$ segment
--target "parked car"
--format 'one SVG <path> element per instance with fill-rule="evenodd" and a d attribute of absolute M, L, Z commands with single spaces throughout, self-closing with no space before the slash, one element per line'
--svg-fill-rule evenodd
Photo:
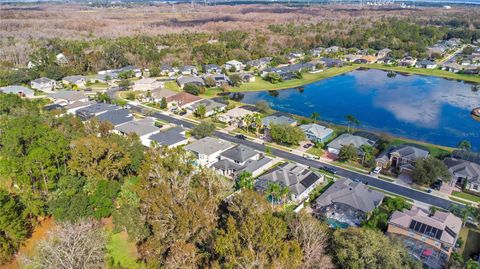
<path fill-rule="evenodd" d="M 382 168 L 380 167 L 375 167 L 372 171 L 371 173 L 374 174 L 379 174 L 381 172 Z"/>
<path fill-rule="evenodd" d="M 305 144 L 303 147 L 306 149 L 307 149 L 313 145 L 309 143 Z"/>
<path fill-rule="evenodd" d="M 433 183 L 432 183 L 430 187 L 433 189 L 437 190 L 441 190 L 440 189 L 443 183 L 441 180 L 439 180 L 437 181 Z"/>
<path fill-rule="evenodd" d="M 238 139 L 245 140 L 246 138 L 246 136 L 241 134 L 239 134 L 234 136 Z"/>
<path fill-rule="evenodd" d="M 337 170 L 335 168 L 331 167 L 324 166 L 319 169 L 321 169 L 327 172 L 331 173 L 335 175 L 337 172 Z"/>

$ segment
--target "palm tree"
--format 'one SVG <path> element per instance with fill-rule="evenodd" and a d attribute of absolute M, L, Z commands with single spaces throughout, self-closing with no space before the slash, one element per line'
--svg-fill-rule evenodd
<path fill-rule="evenodd" d="M 290 192 L 289 188 L 285 186 L 284 188 L 282 185 L 279 193 L 279 197 L 281 197 L 283 202 L 284 207 L 284 209 L 287 201 L 287 198 Z"/>
<path fill-rule="evenodd" d="M 320 118 L 320 114 L 317 112 L 313 112 L 310 117 L 313 121 L 316 121 Z"/>
<path fill-rule="evenodd" d="M 351 126 L 355 125 L 358 125 L 360 122 L 356 117 L 350 114 L 345 116 L 348 122 L 348 127 L 347 132 L 351 131 L 350 130 L 350 126 L 353 125 Z"/>
<path fill-rule="evenodd" d="M 252 115 L 248 114 L 243 117 L 243 121 L 245 125 L 244 127 L 248 132 L 253 121 L 253 119 Z"/>
<path fill-rule="evenodd" d="M 276 183 L 269 183 L 267 189 L 267 194 L 270 198 L 271 200 L 272 210 L 274 207 L 274 201 L 276 201 L 279 199 L 282 188 L 282 187 L 280 184 Z"/>
<path fill-rule="evenodd" d="M 260 129 L 262 126 L 262 115 L 258 113 L 254 113 L 252 116 L 252 121 L 255 125 L 255 131 L 257 137 Z"/>

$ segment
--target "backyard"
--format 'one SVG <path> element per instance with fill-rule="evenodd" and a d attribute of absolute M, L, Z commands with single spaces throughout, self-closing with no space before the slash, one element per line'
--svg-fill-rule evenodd
<path fill-rule="evenodd" d="M 470 258 L 472 258 L 480 253 L 480 230 L 478 227 L 474 227 L 468 224 L 466 226 L 462 228 L 460 232 L 460 236 L 463 240 L 464 242 L 462 246 L 459 251 L 459 252 L 463 257 L 465 261 L 469 259 Z"/>

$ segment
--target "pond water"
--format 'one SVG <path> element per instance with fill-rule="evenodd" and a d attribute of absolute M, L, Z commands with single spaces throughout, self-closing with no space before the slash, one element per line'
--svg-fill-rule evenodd
<path fill-rule="evenodd" d="M 480 149 L 480 122 L 473 119 L 470 113 L 473 108 L 480 106 L 480 92 L 473 90 L 471 84 L 437 77 L 399 74 L 392 75 L 385 71 L 373 70 L 358 70 L 303 86 L 298 88 L 277 91 L 249 92 L 243 92 L 238 99 L 245 103 L 254 104 L 264 99 L 274 110 L 308 117 L 314 112 L 320 113 L 320 120 L 334 123 L 348 125 L 345 116 L 350 114 L 356 117 L 360 122 L 359 128 L 372 131 L 388 133 L 397 136 L 448 146 L 456 146 L 460 140 L 468 140 L 475 149 Z"/>

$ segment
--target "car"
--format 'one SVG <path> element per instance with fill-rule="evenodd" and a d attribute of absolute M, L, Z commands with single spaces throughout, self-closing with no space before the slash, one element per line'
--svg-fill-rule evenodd
<path fill-rule="evenodd" d="M 338 171 L 334 168 L 326 166 L 322 166 L 324 167 L 319 168 L 327 172 L 331 173 L 335 175 L 337 172 Z"/>
<path fill-rule="evenodd" d="M 246 136 L 241 134 L 239 134 L 234 136 L 238 139 L 245 140 L 246 138 Z"/>
<path fill-rule="evenodd" d="M 381 167 L 375 167 L 372 171 L 373 174 L 379 174 L 382 169 Z"/>
<path fill-rule="evenodd" d="M 354 178 L 350 179 L 354 182 L 358 182 L 357 183 L 361 182 L 361 180 Z"/>
<path fill-rule="evenodd" d="M 433 183 L 432 183 L 430 187 L 433 189 L 437 190 L 441 190 L 440 189 L 443 183 L 441 180 L 439 180 L 437 181 Z"/>
<path fill-rule="evenodd" d="M 432 188 L 431 190 L 430 188 L 425 191 L 428 193 L 432 193 Z"/>
<path fill-rule="evenodd" d="M 309 143 L 305 144 L 303 147 L 306 149 L 307 149 L 313 145 Z"/>

